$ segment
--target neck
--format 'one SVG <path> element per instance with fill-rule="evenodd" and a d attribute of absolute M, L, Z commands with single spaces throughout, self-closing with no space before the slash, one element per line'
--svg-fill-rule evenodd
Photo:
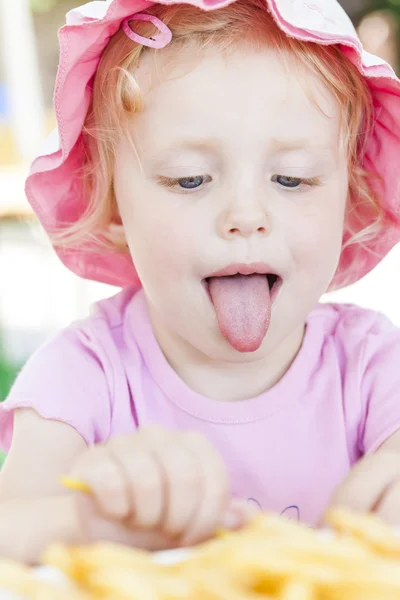
<path fill-rule="evenodd" d="M 208 357 L 181 338 L 173 334 L 158 322 L 156 316 L 151 314 L 153 329 L 157 340 L 168 362 L 181 379 L 194 391 L 206 397 L 220 401 L 239 401 L 255 397 L 272 388 L 284 376 L 300 349 L 304 335 L 305 329 L 304 324 L 293 332 L 267 355 L 258 359 L 239 362 L 218 361 Z"/>

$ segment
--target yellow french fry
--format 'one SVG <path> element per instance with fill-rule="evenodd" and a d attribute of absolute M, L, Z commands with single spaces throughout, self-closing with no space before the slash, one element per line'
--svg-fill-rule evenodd
<path fill-rule="evenodd" d="M 72 581 L 72 588 L 53 592 L 53 587 L 37 580 L 29 569 L 9 561 L 0 561 L 0 585 L 21 595 L 27 600 L 121 600 L 271 600 L 400 600 L 400 556 L 397 551 L 399 541 L 392 529 L 373 515 L 356 515 L 348 512 L 336 511 L 330 517 L 333 532 L 319 532 L 293 522 L 284 521 L 275 516 L 267 515 L 258 518 L 242 531 L 222 534 L 219 538 L 190 551 L 188 559 L 174 565 L 157 564 L 151 553 L 116 544 L 100 543 L 79 547 L 52 546 L 42 557 L 45 562 L 63 571 Z M 65 487 L 85 493 L 91 493 L 90 487 L 86 483 L 63 477 L 62 482 Z"/>
<path fill-rule="evenodd" d="M 313 600 L 315 597 L 313 586 L 308 583 L 304 582 L 296 581 L 291 581 L 284 586 L 279 596 L 279 600 Z"/>
<path fill-rule="evenodd" d="M 87 494 L 91 494 L 92 492 L 90 486 L 86 483 L 82 481 L 68 477 L 63 476 L 60 479 L 61 484 L 66 488 L 70 489 L 71 490 L 78 491 Z"/>

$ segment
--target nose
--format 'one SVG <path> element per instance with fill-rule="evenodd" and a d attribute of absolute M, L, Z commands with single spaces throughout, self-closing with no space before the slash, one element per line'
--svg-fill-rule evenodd
<path fill-rule="evenodd" d="M 229 206 L 219 217 L 217 226 L 218 234 L 223 238 L 228 240 L 239 237 L 248 238 L 254 235 L 263 237 L 269 235 L 271 228 L 271 224 L 270 217 L 261 205 L 249 202 Z"/>

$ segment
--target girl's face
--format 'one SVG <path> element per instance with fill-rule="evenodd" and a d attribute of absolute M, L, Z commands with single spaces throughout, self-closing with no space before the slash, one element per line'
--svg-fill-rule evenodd
<path fill-rule="evenodd" d="M 295 66 L 291 72 L 274 51 L 236 53 L 226 56 L 210 49 L 194 67 L 161 79 L 163 56 L 155 62 L 145 57 L 136 73 L 140 86 L 145 92 L 145 109 L 129 122 L 129 132 L 135 148 L 126 141 L 121 142 L 115 167 L 115 190 L 127 241 L 146 294 L 155 331 L 159 340 L 180 341 L 215 360 L 240 362 L 269 357 L 280 348 L 292 353 L 294 340 L 301 340 L 306 317 L 329 285 L 339 260 L 348 187 L 347 158 L 339 143 L 340 111 L 337 101 L 317 76 Z M 242 291 L 238 280 L 224 291 L 226 302 L 210 289 L 210 276 L 228 267 L 227 273 L 263 271 L 279 276 L 270 293 L 264 289 L 259 277 Z M 256 322 L 256 333 L 247 345 L 229 335 L 229 318 L 235 327 L 240 311 Z M 229 295 L 236 289 L 241 299 L 242 308 Z"/>

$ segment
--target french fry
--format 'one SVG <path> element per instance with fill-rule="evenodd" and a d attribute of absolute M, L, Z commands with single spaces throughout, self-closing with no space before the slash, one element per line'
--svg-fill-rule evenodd
<path fill-rule="evenodd" d="M 92 490 L 88 484 L 82 481 L 65 476 L 60 478 L 60 482 L 64 487 L 73 491 L 78 491 L 90 495 L 92 492 Z"/>
<path fill-rule="evenodd" d="M 363 515 L 355 514 L 349 511 L 341 509 L 336 509 L 329 512 L 327 518 L 328 523 L 336 530 L 342 533 L 350 535 L 360 540 L 367 546 L 377 551 L 378 553 L 392 557 L 400 560 L 400 536 L 395 536 L 389 525 L 374 515 L 368 514 Z"/>
<path fill-rule="evenodd" d="M 314 592 L 315 588 L 311 585 L 307 583 L 299 581 L 291 581 L 285 585 L 280 593 L 279 600 L 314 600 L 315 596 Z"/>
<path fill-rule="evenodd" d="M 400 541 L 391 528 L 372 515 L 358 515 L 342 510 L 336 510 L 327 517 L 334 531 L 323 533 L 269 514 L 258 517 L 244 530 L 234 533 L 223 532 L 217 539 L 202 545 L 190 553 L 188 559 L 175 565 L 158 565 L 151 554 L 114 544 L 100 543 L 85 547 L 66 547 L 59 545 L 51 546 L 43 557 L 45 563 L 63 571 L 71 581 L 71 586 L 63 587 L 36 580 L 30 569 L 9 561 L 0 561 L 0 599 L 2 587 L 28 600 L 400 600 Z"/>

